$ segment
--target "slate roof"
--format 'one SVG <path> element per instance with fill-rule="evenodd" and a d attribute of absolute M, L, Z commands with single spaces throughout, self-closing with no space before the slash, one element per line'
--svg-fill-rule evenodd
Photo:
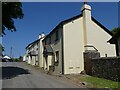
<path fill-rule="evenodd" d="M 45 45 L 44 48 L 43 54 L 53 54 L 53 50 L 51 46 L 49 45 Z"/>
<path fill-rule="evenodd" d="M 37 39 L 39 40 L 35 40 L 35 41 L 31 43 L 26 46 L 26 50 L 31 44 L 31 47 L 41 39 Z"/>
<path fill-rule="evenodd" d="M 64 25 L 74 20 L 82 17 L 84 15 L 81 14 L 73 17 L 60 22 L 47 36 L 43 39 L 43 41 L 47 38 L 59 28 L 61 27 L 62 29 L 63 25 Z M 103 31 L 106 31 L 109 35 L 113 36 L 112 32 L 109 30 L 99 22 L 93 17 L 91 16 L 92 21 L 94 22 L 103 29 L 105 30 Z M 34 44 L 39 41 L 39 39 L 29 44 L 26 48 L 26 50 L 29 46 Z"/>
<path fill-rule="evenodd" d="M 82 14 L 75 16 L 71 18 L 60 22 L 50 33 L 46 36 L 44 40 L 48 37 L 59 28 L 62 27 L 63 27 L 63 25 L 68 23 L 83 16 Z M 92 21 L 94 22 L 103 29 L 109 34 L 112 36 L 114 35 L 109 31 L 111 30 L 109 30 L 99 22 L 93 17 L 91 16 Z"/>

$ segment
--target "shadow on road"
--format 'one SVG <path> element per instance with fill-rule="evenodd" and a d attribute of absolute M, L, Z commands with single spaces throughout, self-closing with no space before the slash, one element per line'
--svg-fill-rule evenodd
<path fill-rule="evenodd" d="M 14 67 L 9 66 L 7 67 L 2 67 L 2 79 L 9 79 L 19 76 L 17 75 L 30 74 L 28 70 L 22 69 L 24 68 Z"/>

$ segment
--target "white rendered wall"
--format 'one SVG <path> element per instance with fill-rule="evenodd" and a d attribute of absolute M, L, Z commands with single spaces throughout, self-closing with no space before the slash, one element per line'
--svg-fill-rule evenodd
<path fill-rule="evenodd" d="M 31 62 L 31 59 L 29 55 L 28 60 L 28 64 L 32 63 Z"/>
<path fill-rule="evenodd" d="M 78 19 L 77 19 L 72 22 L 68 23 L 69 24 L 64 25 L 63 29 L 63 33 L 64 37 L 63 35 L 64 41 L 63 39 L 64 43 L 63 41 L 64 45 L 64 74 L 79 73 L 83 70 L 84 70 L 84 66 L 83 55 L 84 48 L 83 33 L 83 24 L 82 17 Z"/>
<path fill-rule="evenodd" d="M 85 6 L 84 4 L 82 8 L 83 12 L 82 11 L 83 15 L 83 19 L 84 33 L 84 43 L 85 41 L 84 45 L 91 45 L 98 49 L 98 52 L 99 50 L 101 56 L 104 57 L 105 57 L 107 53 L 107 56 L 116 56 L 115 47 L 116 46 L 108 43 L 107 42 L 112 36 L 109 34 L 93 21 L 92 22 L 91 15 L 91 7 L 89 5 L 85 4 Z"/>
<path fill-rule="evenodd" d="M 52 64 L 52 55 L 48 55 L 47 60 L 47 69 L 49 72 L 49 66 L 53 65 Z"/>
<path fill-rule="evenodd" d="M 56 57 L 55 55 L 56 51 L 59 51 L 59 62 L 57 66 L 55 66 L 55 68 L 54 73 L 57 74 L 61 74 L 62 72 L 62 45 L 61 47 L 62 43 L 61 40 L 62 42 L 62 28 L 58 28 L 56 31 L 58 30 L 58 39 L 56 42 L 56 32 L 52 33 L 47 39 L 46 37 L 46 43 L 52 47 L 54 55 L 54 58 L 52 58 L 53 62 L 57 61 L 56 60 L 55 56 Z M 49 43 L 49 37 L 51 37 L 51 43 Z M 44 58 L 44 64 L 45 64 L 44 67 L 46 67 L 46 63 L 45 62 L 46 62 Z M 47 57 L 47 59 L 48 59 L 48 58 Z"/>
<path fill-rule="evenodd" d="M 108 57 L 115 56 L 116 56 L 115 47 L 115 45 L 107 43 L 107 42 L 112 36 L 108 34 L 108 33 L 95 23 L 92 21 L 86 26 L 90 28 L 87 29 L 87 45 L 92 45 L 97 48 L 100 53 L 101 56 L 104 57 L 105 57 L 105 55 L 106 53 Z"/>
<path fill-rule="evenodd" d="M 38 57 L 39 67 L 43 67 L 43 47 L 44 49 L 42 41 L 44 38 L 45 37 L 41 38 L 38 46 L 39 47 L 38 50 L 39 50 L 38 53 Z"/>

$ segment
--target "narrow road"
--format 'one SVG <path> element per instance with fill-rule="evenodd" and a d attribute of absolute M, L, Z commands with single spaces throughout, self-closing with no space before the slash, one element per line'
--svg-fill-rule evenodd
<path fill-rule="evenodd" d="M 16 63 L 18 62 L 4 62 L 2 65 L 2 80 L 3 80 L 2 84 L 2 88 L 80 88 L 80 87 L 71 82 L 66 81 L 68 80 L 58 78 L 58 77 L 48 75 L 42 72 L 38 69 L 35 69 L 35 67 L 25 64 L 27 63 L 22 62 Z"/>

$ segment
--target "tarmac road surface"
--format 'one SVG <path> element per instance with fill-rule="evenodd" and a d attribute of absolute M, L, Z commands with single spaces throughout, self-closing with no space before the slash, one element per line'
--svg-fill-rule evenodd
<path fill-rule="evenodd" d="M 79 86 L 78 87 L 75 83 L 71 82 L 66 81 L 68 80 L 58 78 L 54 76 L 48 75 L 42 72 L 38 69 L 35 69 L 35 67 L 28 65 L 24 62 L 4 62 L 2 65 L 2 78 L 0 79 L 4 80 L 2 82 L 2 88 L 83 88 Z"/>

